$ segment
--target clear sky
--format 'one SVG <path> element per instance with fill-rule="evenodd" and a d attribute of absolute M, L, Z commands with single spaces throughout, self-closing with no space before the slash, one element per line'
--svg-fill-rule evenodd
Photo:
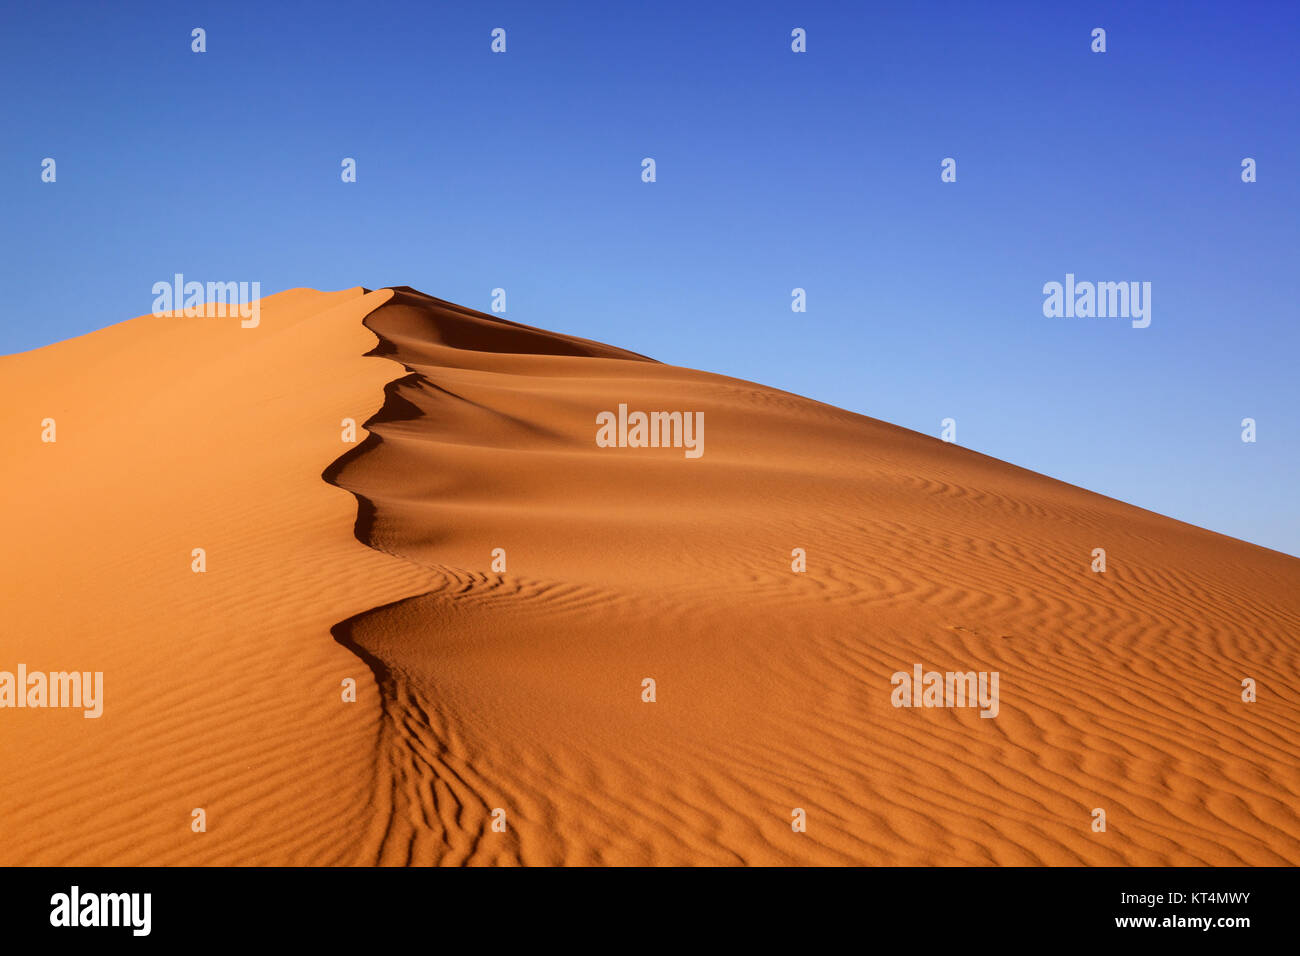
<path fill-rule="evenodd" d="M 30 349 L 151 311 L 153 284 L 180 272 L 198 281 L 259 281 L 263 291 L 403 284 L 486 311 L 495 287 L 507 290 L 507 318 L 613 343 L 662 360 L 766 383 L 937 436 L 942 418 L 956 419 L 958 443 L 1125 501 L 1292 554 L 1300 554 L 1300 377 L 1297 373 L 1300 230 L 1300 4 L 1292 2 L 1069 3 L 392 3 L 7 3 L 0 17 L 0 256 L 5 276 L 0 353 Z M 1126 319 L 1044 317 L 1044 282 L 1081 280 L 1151 282 L 1151 326 L 1135 330 Z M 791 312 L 792 288 L 807 289 L 807 313 Z M 356 158 L 358 182 L 341 182 L 342 158 Z M 1241 182 L 1242 158 L 1256 159 L 1258 182 Z M 939 181 L 943 158 L 957 160 L 957 182 Z M 192 28 L 206 29 L 207 53 L 191 52 Z M 791 52 L 793 28 L 807 30 L 807 53 Z M 57 160 L 57 182 L 41 182 L 43 158 Z M 642 158 L 656 160 L 657 182 L 641 182 Z M 506 29 L 506 53 L 490 52 L 495 27 Z M 1245 417 L 1257 420 L 1257 442 L 1240 440 Z M 1090 50 L 1095 27 L 1107 30 L 1105 54 Z"/>

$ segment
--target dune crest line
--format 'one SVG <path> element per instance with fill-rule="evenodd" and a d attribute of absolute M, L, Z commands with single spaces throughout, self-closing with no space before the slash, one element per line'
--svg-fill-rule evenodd
<path fill-rule="evenodd" d="M 424 857 L 454 863 L 475 860 L 475 842 L 455 839 L 438 821 L 438 810 L 430 796 L 433 783 L 456 804 L 458 817 L 471 811 L 481 821 L 489 811 L 464 782 L 474 776 L 463 760 L 454 768 L 448 762 L 456 762 L 446 738 L 438 733 L 437 711 L 423 704 L 402 673 L 353 637 L 353 624 L 390 609 L 396 609 L 415 599 L 410 598 L 360 613 L 338 623 L 331 631 L 336 641 L 368 664 L 380 694 L 381 712 L 377 749 L 389 778 L 381 770 L 374 789 L 374 804 L 380 814 L 361 858 L 377 864 L 411 864 Z M 368 437 L 330 464 L 322 476 L 328 482 L 347 489 L 358 499 L 354 535 L 362 543 L 396 559 L 434 573 L 442 572 L 387 544 L 375 530 L 377 506 L 361 489 L 342 480 L 350 464 L 373 452 L 383 440 L 384 427 L 417 420 L 422 410 L 403 395 L 420 390 L 442 390 L 420 370 L 414 344 L 440 345 L 473 351 L 555 355 L 618 355 L 641 361 L 652 361 L 622 350 L 536 329 L 470 310 L 405 287 L 394 287 L 391 299 L 379 305 L 362 320 L 379 341 L 367 355 L 387 358 L 402 364 L 407 373 L 386 383 L 382 405 L 363 425 Z M 419 853 L 413 845 L 428 845 Z"/>

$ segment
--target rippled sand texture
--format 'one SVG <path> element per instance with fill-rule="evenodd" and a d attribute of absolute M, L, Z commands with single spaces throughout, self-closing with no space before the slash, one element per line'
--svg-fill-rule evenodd
<path fill-rule="evenodd" d="M 1300 697 L 1297 693 L 1300 561 L 1152 514 L 904 429 L 758 385 L 653 362 L 613 348 L 514 325 L 403 289 L 366 319 L 407 375 L 390 386 L 367 443 L 326 476 L 360 497 L 359 538 L 435 576 L 431 591 L 347 620 L 334 634 L 373 664 L 384 697 L 378 795 L 387 820 L 376 863 L 530 863 L 1216 864 L 1300 862 Z M 705 412 L 705 455 L 689 461 L 680 449 L 597 448 L 595 416 L 623 402 L 631 409 Z M 929 669 L 1000 672 L 1001 713 L 892 707 L 890 675 L 918 663 Z M 1260 700 L 1242 703 L 1242 678 L 1258 681 Z M 807 550 L 807 573 L 791 572 L 793 548 Z M 1090 570 L 1094 547 L 1109 553 L 1104 575 Z M 807 833 L 791 830 L 793 809 L 807 811 Z M 1092 832 L 1093 808 L 1106 810 L 1107 832 Z M 641 701 L 645 677 L 657 681 L 657 702 Z M 506 549 L 507 571 L 491 571 L 494 548 Z M 506 833 L 490 829 L 494 809 L 506 810 Z"/>

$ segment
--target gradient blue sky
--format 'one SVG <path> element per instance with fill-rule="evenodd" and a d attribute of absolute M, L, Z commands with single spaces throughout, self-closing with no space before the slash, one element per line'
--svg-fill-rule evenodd
<path fill-rule="evenodd" d="M 150 311 L 152 284 L 182 271 L 189 279 L 261 281 L 263 291 L 404 284 L 487 311 L 492 287 L 507 289 L 509 319 L 615 343 L 662 360 L 763 382 L 937 436 L 943 417 L 956 418 L 960 444 L 1111 496 L 1291 554 L 1300 554 L 1297 285 L 1300 280 L 1300 6 L 1295 3 L 493 3 L 7 4 L 1 18 L 0 258 L 5 274 L 0 352 L 24 351 Z M 1041 287 L 1070 271 L 1081 279 L 1152 282 L 1152 326 L 1139 331 L 1120 319 L 1045 319 Z M 489 52 L 491 28 L 508 30 L 508 53 Z M 958 159 L 958 183 L 940 183 L 940 160 Z M 340 182 L 342 157 L 358 159 L 358 183 Z M 808 30 L 808 53 L 790 52 L 791 28 Z M 790 290 L 807 288 L 808 313 L 791 313 Z M 658 183 L 641 183 L 640 159 L 657 159 Z M 44 156 L 58 160 L 58 183 L 39 181 Z M 1258 420 L 1258 443 L 1240 441 L 1241 418 Z M 190 52 L 190 30 L 207 29 L 208 53 Z M 1242 184 L 1239 162 L 1256 158 L 1259 182 Z M 1107 29 L 1108 53 L 1090 52 L 1090 31 Z"/>

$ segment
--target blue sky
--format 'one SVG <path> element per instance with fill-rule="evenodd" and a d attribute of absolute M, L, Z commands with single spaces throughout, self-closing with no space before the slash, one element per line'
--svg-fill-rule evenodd
<path fill-rule="evenodd" d="M 960 444 L 1105 494 L 1291 554 L 1300 554 L 1297 280 L 1300 276 L 1300 5 L 1288 2 L 1143 4 L 805 3 L 8 4 L 0 18 L 0 207 L 5 286 L 0 352 L 24 351 L 150 311 L 152 285 L 182 271 L 190 279 L 261 281 L 262 291 L 404 284 L 487 311 L 493 287 L 506 288 L 509 319 L 611 342 L 670 362 L 756 380 L 934 435 L 952 416 Z M 1042 286 L 1070 272 L 1082 280 L 1151 282 L 1153 322 L 1044 317 Z M 358 183 L 340 182 L 341 158 L 357 159 Z M 942 158 L 957 159 L 957 183 L 939 182 Z M 507 29 L 507 53 L 489 51 L 492 28 Z M 808 53 L 790 52 L 792 28 L 807 30 Z M 792 288 L 807 289 L 808 312 L 790 312 Z M 1092 28 L 1107 29 L 1107 53 L 1090 52 Z M 40 161 L 56 158 L 58 182 L 40 182 Z M 190 52 L 192 28 L 207 30 L 207 53 Z M 1242 418 L 1258 421 L 1258 442 L 1241 442 Z M 641 182 L 641 159 L 656 159 L 658 182 Z M 1257 160 L 1258 182 L 1241 182 L 1242 158 Z"/>

